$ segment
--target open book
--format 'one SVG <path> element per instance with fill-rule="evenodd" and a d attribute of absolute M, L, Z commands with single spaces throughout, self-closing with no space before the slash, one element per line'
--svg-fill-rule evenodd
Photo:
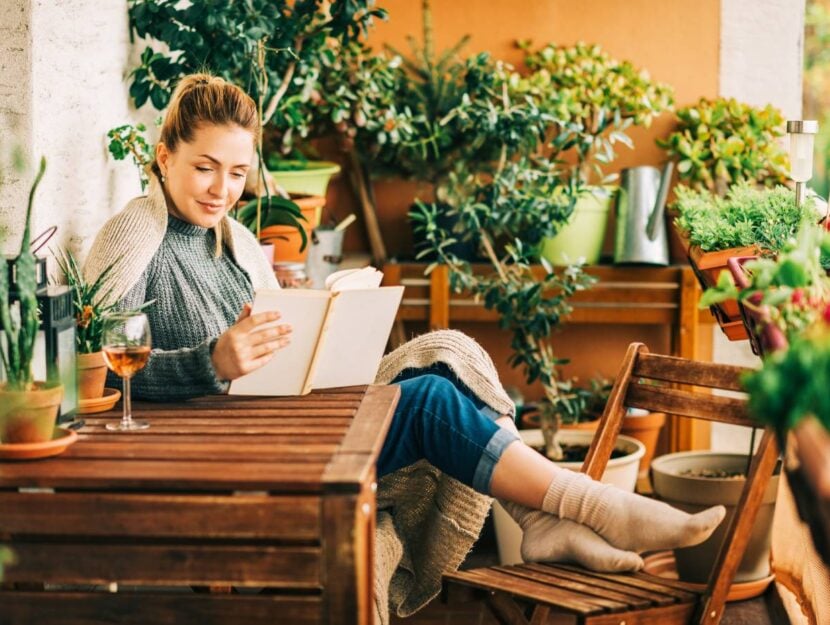
<path fill-rule="evenodd" d="M 277 323 L 289 323 L 293 329 L 290 344 L 277 352 L 270 361 L 259 369 L 232 381 L 229 395 L 301 395 L 316 389 L 368 384 L 374 381 L 403 293 L 403 287 L 379 287 L 383 274 L 370 266 L 362 269 L 345 270 L 332 274 L 326 281 L 326 289 L 318 290 L 298 289 L 262 289 L 255 292 L 252 314 L 277 309 L 282 317 Z"/>

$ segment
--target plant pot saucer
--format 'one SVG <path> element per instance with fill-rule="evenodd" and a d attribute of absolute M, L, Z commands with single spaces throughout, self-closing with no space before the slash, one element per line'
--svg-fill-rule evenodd
<path fill-rule="evenodd" d="M 0 444 L 0 460 L 30 460 L 48 457 L 58 455 L 71 445 L 77 441 L 78 437 L 77 433 L 73 431 L 60 428 L 55 428 L 52 439 L 43 442 L 33 443 L 16 443 Z"/>
<path fill-rule="evenodd" d="M 103 412 L 112 409 L 121 397 L 121 390 L 106 387 L 103 396 L 98 398 L 84 399 L 79 400 L 78 414 L 89 414 Z"/>
<path fill-rule="evenodd" d="M 673 551 L 658 551 L 647 555 L 643 558 L 645 565 L 641 572 L 663 580 L 669 579 L 679 581 Z M 726 600 L 727 602 L 740 601 L 756 597 L 762 595 L 775 578 L 774 573 L 759 579 L 750 581 L 733 583 L 730 588 Z M 685 589 L 696 592 L 703 592 L 707 589 L 705 584 L 686 582 L 681 582 Z"/>

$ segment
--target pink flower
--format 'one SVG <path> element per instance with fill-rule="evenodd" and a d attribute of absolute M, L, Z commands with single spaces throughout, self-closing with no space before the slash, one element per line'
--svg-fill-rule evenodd
<path fill-rule="evenodd" d="M 826 304 L 823 314 L 823 318 L 826 323 L 830 324 L 830 304 L 828 304 L 827 306 Z"/>
<path fill-rule="evenodd" d="M 803 289 L 799 288 L 795 288 L 791 296 L 791 301 L 794 305 L 798 306 L 802 306 L 805 300 L 804 293 Z"/>

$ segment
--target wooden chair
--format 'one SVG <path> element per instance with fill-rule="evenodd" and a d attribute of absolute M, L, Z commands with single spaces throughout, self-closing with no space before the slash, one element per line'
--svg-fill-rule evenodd
<path fill-rule="evenodd" d="M 598 574 L 571 565 L 529 564 L 474 569 L 446 575 L 444 581 L 445 598 L 452 594 L 470 595 L 470 588 L 484 590 L 488 607 L 499 622 L 508 625 L 542 625 L 546 623 L 576 623 L 580 625 L 684 625 L 688 624 L 715 625 L 721 621 L 728 591 L 744 552 L 765 490 L 777 464 L 778 450 L 772 430 L 766 429 L 750 467 L 750 471 L 737 508 L 705 591 L 698 591 L 688 584 L 643 574 Z M 630 344 L 582 470 L 596 480 L 602 475 L 619 431 L 625 408 L 632 407 L 689 417 L 757 427 L 747 416 L 745 398 L 716 395 L 700 388 L 740 391 L 739 376 L 744 369 L 734 366 L 697 362 L 679 358 L 650 354 L 642 343 Z"/>

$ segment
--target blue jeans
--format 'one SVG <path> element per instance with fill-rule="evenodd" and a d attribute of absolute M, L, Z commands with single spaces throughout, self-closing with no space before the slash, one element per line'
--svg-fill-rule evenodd
<path fill-rule="evenodd" d="M 500 416 L 482 402 L 457 378 L 449 367 L 441 363 L 425 369 L 406 369 L 392 381 L 400 387 L 401 395 L 377 463 L 379 478 L 424 459 L 437 468 L 481 493 L 490 495 L 490 485 L 494 468 L 505 448 L 518 438 L 515 434 L 498 426 L 493 420 Z"/>

